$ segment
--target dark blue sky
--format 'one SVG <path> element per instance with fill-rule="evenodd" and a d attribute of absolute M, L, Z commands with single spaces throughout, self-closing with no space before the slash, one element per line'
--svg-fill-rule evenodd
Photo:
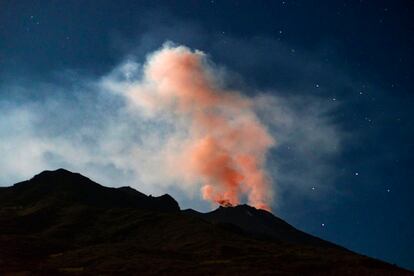
<path fill-rule="evenodd" d="M 323 196 L 303 196 L 285 187 L 282 192 L 283 203 L 278 209 L 278 215 L 299 228 L 358 252 L 409 268 L 414 270 L 414 206 L 412 197 L 414 193 L 413 149 L 414 131 L 412 121 L 414 117 L 414 52 L 414 1 L 165 1 L 14 1 L 2 0 L 0 6 L 0 102 L 17 104 L 29 101 L 40 102 L 49 97 L 49 92 L 38 90 L 18 92 L 3 87 L 35 82 L 59 84 L 61 73 L 70 71 L 88 78 L 97 78 L 108 73 L 128 56 L 133 56 L 139 61 L 143 61 L 147 53 L 157 49 L 167 40 L 205 51 L 216 64 L 222 65 L 234 72 L 230 85 L 247 87 L 253 96 L 258 90 L 275 91 L 280 94 L 302 98 L 317 97 L 325 105 L 334 105 L 328 116 L 341 133 L 341 151 L 328 159 L 336 177 L 325 179 L 334 189 L 327 188 Z M 279 154 L 288 159 L 293 157 L 282 147 Z M 283 170 L 295 169 L 291 162 Z M 307 193 L 318 192 L 316 187 Z M 72 104 L 77 105 L 75 97 Z"/>

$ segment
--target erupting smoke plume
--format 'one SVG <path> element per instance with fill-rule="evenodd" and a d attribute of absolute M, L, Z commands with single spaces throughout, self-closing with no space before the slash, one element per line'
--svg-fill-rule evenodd
<path fill-rule="evenodd" d="M 219 86 L 220 71 L 209 65 L 206 55 L 199 51 L 192 51 L 185 47 L 167 45 L 149 57 L 143 68 L 143 76 L 141 80 L 131 84 L 126 91 L 132 105 L 151 116 L 158 116 L 166 113 L 171 117 L 185 125 L 186 136 L 179 141 L 171 137 L 171 144 L 176 145 L 174 151 L 166 151 L 165 158 L 170 163 L 170 168 L 184 182 L 200 185 L 203 198 L 222 205 L 235 205 L 239 203 L 243 194 L 247 196 L 249 203 L 257 208 L 269 210 L 273 192 L 269 177 L 265 170 L 266 153 L 275 143 L 272 137 L 253 111 L 252 100 L 235 91 L 227 91 Z"/>

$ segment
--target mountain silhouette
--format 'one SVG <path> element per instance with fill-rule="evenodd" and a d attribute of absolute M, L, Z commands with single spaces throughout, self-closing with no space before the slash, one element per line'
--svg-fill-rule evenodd
<path fill-rule="evenodd" d="M 158 197 L 147 196 L 129 187 L 113 188 L 105 187 L 79 174 L 60 169 L 55 171 L 45 171 L 28 180 L 9 187 L 0 188 L 0 275 L 115 275 L 169 275 L 173 274 L 188 275 L 249 275 L 253 273 L 259 275 L 412 275 L 410 272 L 384 262 L 360 255 L 296 229 L 281 219 L 266 211 L 243 205 L 232 207 L 221 207 L 209 213 L 201 213 L 190 209 L 181 211 L 177 202 L 169 194 Z"/>
<path fill-rule="evenodd" d="M 73 173 L 63 169 L 59 169 L 55 171 L 45 171 L 33 177 L 32 179 L 18 183 L 9 188 L 0 191 L 0 200 L 3 205 L 21 206 L 38 205 L 65 205 L 80 204 L 93 207 L 110 208 L 137 208 L 172 212 L 180 210 L 178 203 L 169 195 L 165 195 L 158 197 L 149 197 L 129 187 L 113 188 L 109 188 L 96 183 L 88 178 L 77 173 Z"/>
<path fill-rule="evenodd" d="M 221 206 L 217 209 L 208 213 L 201 213 L 191 209 L 185 210 L 182 212 L 184 213 L 210 221 L 214 223 L 221 223 L 239 227 L 245 234 L 249 234 L 256 238 L 271 239 L 297 244 L 318 246 L 325 247 L 339 247 L 336 245 L 305 233 L 295 228 L 283 220 L 264 210 L 254 208 L 245 204 L 232 207 L 225 207 Z"/>

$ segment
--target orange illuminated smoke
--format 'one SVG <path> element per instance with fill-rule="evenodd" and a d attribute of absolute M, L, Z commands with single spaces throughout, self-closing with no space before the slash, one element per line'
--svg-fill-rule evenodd
<path fill-rule="evenodd" d="M 210 65 L 204 54 L 198 50 L 194 52 L 183 46 L 176 47 L 167 45 L 152 55 L 144 66 L 144 75 L 143 79 L 130 95 L 131 99 L 143 108 L 152 112 L 166 112 L 180 120 L 185 120 L 187 137 L 180 141 L 180 151 L 175 153 L 168 153 L 167 159 L 176 161 L 177 173 L 182 175 L 185 180 L 201 186 L 201 191 L 204 199 L 223 205 L 228 206 L 239 204 L 242 195 L 246 195 L 250 204 L 258 208 L 269 210 L 273 193 L 269 177 L 264 169 L 266 153 L 274 144 L 274 140 L 254 112 L 252 100 L 236 91 L 230 91 L 220 88 L 221 75 L 220 70 Z"/>

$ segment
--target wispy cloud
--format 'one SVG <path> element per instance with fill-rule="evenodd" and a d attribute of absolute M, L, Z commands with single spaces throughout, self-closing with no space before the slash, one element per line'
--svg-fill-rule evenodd
<path fill-rule="evenodd" d="M 167 108 L 155 101 L 150 108 L 131 104 L 130 90 L 143 80 L 144 65 L 129 58 L 106 75 L 95 79 L 88 78 L 72 73 L 62 73 L 58 82 L 43 83 L 28 80 L 19 85 L 6 83 L 0 88 L 12 95 L 14 90 L 19 95 L 37 93 L 42 96 L 19 99 L 5 98 L 0 100 L 1 111 L 0 134 L 2 158 L 0 162 L 0 185 L 9 185 L 17 181 L 25 179 L 42 170 L 63 167 L 80 172 L 106 185 L 115 186 L 129 185 L 147 193 L 158 194 L 175 190 L 179 200 L 185 201 L 189 199 L 201 200 L 199 185 L 191 185 L 191 181 L 199 181 L 192 178 L 184 179 L 171 168 L 168 157 L 175 142 L 188 138 L 188 128 L 183 126 L 189 122 L 184 118 L 172 116 L 170 112 L 154 112 L 150 109 Z M 315 187 L 327 189 L 335 189 L 329 185 L 332 181 L 333 169 L 330 165 L 330 161 L 340 149 L 343 134 L 331 119 L 330 113 L 336 106 L 315 97 L 301 97 L 289 95 L 286 91 L 251 91 L 251 86 L 238 86 L 240 95 L 248 95 L 252 110 L 276 140 L 276 146 L 268 157 L 269 161 L 266 166 L 275 194 L 274 207 L 283 203 L 285 191 L 295 191 L 306 197 L 310 195 L 306 192 Z M 232 84 L 228 80 L 228 76 L 235 76 L 230 71 L 213 64 L 210 59 L 206 59 L 216 70 L 217 83 L 225 87 Z M 176 164 L 176 169 L 180 169 L 180 164 Z M 254 140 L 245 142 L 255 144 Z"/>

